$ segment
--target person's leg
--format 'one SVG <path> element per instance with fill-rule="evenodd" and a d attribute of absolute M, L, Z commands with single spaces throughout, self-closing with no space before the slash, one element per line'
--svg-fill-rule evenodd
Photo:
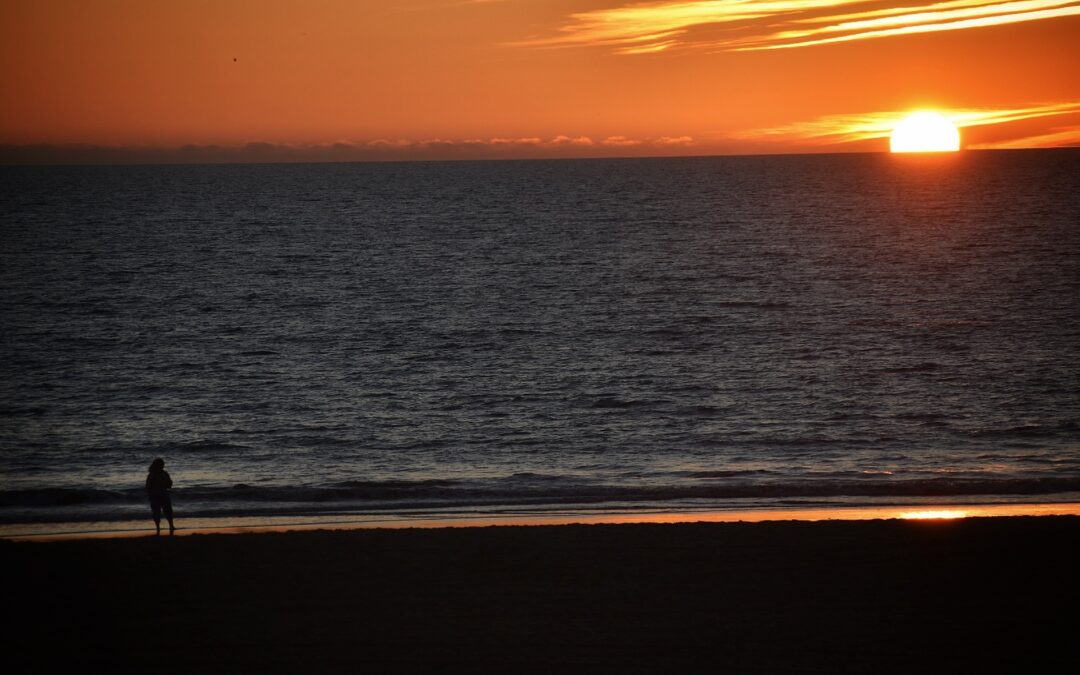
<path fill-rule="evenodd" d="M 171 502 L 171 496 L 167 493 L 162 496 L 162 508 L 169 525 L 169 532 L 171 536 L 175 532 L 175 528 L 173 520 L 173 512 Z"/>
<path fill-rule="evenodd" d="M 151 494 L 150 499 L 150 503 L 152 514 L 156 529 L 156 534 L 160 536 L 160 523 L 162 507 L 161 500 L 157 497 Z"/>

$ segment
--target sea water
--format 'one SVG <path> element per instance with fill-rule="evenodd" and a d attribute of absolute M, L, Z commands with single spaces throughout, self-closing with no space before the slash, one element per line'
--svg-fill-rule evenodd
<path fill-rule="evenodd" d="M 6 167 L 0 176 L 0 524 L 145 518 L 142 484 L 151 459 L 163 456 L 173 477 L 176 508 L 185 518 L 288 514 L 483 513 L 577 509 L 672 510 L 964 500 L 1039 501 L 1077 499 L 1080 473 L 1080 151 L 970 151 L 933 157 L 874 154 L 505 162 L 175 166 Z"/>

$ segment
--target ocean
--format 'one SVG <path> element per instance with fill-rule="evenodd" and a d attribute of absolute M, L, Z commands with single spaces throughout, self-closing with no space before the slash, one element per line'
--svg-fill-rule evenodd
<path fill-rule="evenodd" d="M 840 505 L 1080 501 L 1080 150 L 968 151 L 934 157 L 873 154 L 545 161 L 163 166 L 2 167 L 0 179 L 0 532 L 49 523 L 151 522 L 142 485 L 151 459 L 162 456 L 173 479 L 178 522 L 290 517 L 311 519 L 745 509 Z"/>

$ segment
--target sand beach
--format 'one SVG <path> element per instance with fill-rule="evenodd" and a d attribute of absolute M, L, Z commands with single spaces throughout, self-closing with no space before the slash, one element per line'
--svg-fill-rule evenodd
<path fill-rule="evenodd" d="M 10 585 L 7 615 L 17 619 L 5 651 L 16 672 L 48 672 L 71 666 L 87 672 L 258 672 L 262 673 L 496 672 L 928 673 L 1064 672 L 1075 663 L 1076 648 L 1064 628 L 1074 611 L 1077 586 L 1074 559 L 1067 551 L 1080 533 L 1080 516 L 1040 516 L 925 520 L 531 526 L 226 534 L 0 543 Z"/>

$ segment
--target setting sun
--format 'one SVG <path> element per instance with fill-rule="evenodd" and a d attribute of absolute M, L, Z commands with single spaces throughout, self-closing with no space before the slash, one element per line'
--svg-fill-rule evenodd
<path fill-rule="evenodd" d="M 927 152 L 946 152 L 959 150 L 960 144 L 959 132 L 954 124 L 944 116 L 935 112 L 921 111 L 910 114 L 893 129 L 890 141 L 890 150 L 894 153 Z"/>

